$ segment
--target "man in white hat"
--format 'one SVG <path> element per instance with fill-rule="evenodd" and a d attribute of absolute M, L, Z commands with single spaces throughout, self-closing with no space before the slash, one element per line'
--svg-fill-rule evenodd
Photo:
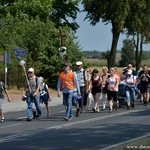
<path fill-rule="evenodd" d="M 79 111 L 78 110 L 77 115 L 79 115 L 80 112 L 83 113 L 82 112 L 84 111 L 85 107 L 87 104 L 87 100 L 88 86 L 88 80 L 87 73 L 83 68 L 83 63 L 81 61 L 77 61 L 76 64 L 76 70 L 75 70 L 77 77 L 80 88 L 81 96 L 81 103 L 80 101 L 79 106 L 81 110 L 79 113 Z"/>
<path fill-rule="evenodd" d="M 40 97 L 39 91 L 40 85 L 40 80 L 37 80 L 39 79 L 35 76 L 34 71 L 34 69 L 33 68 L 29 68 L 27 72 L 28 80 L 25 82 L 23 92 L 23 96 L 22 94 L 23 100 L 25 96 L 26 97 L 26 101 L 28 106 L 27 111 L 27 121 L 32 121 L 33 115 L 33 103 L 35 103 L 35 105 L 37 112 L 37 116 L 35 117 L 40 117 L 41 115 L 40 101 L 39 103 Z"/>

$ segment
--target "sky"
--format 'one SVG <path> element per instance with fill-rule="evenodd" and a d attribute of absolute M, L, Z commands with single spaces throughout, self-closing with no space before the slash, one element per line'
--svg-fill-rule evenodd
<path fill-rule="evenodd" d="M 78 38 L 77 40 L 81 46 L 81 48 L 83 51 L 90 50 L 94 50 L 105 51 L 110 50 L 111 46 L 112 36 L 111 28 L 111 24 L 106 25 L 103 23 L 99 23 L 94 26 L 90 25 L 90 24 L 91 23 L 86 20 L 84 20 L 86 14 L 82 12 L 83 13 L 79 13 L 77 18 L 76 21 L 79 25 L 81 27 L 77 30 L 76 35 Z M 122 34 L 121 33 L 119 40 L 117 48 L 119 51 L 123 46 L 123 40 L 126 39 L 126 35 Z M 146 45 L 143 45 L 143 49 L 146 50 L 150 50 L 150 44 Z"/>

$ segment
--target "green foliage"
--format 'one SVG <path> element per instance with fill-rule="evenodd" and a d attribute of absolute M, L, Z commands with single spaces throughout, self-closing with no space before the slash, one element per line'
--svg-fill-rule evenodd
<path fill-rule="evenodd" d="M 52 3 L 53 10 L 52 11 L 50 15 L 50 21 L 51 19 L 54 23 L 55 21 L 56 28 L 59 28 L 61 26 L 66 26 L 66 25 L 72 29 L 72 30 L 76 31 L 79 26 L 78 25 L 75 21 L 75 20 L 77 16 L 77 12 L 79 12 L 78 3 L 79 5 L 80 0 L 53 0 Z"/>
<path fill-rule="evenodd" d="M 129 63 L 134 65 L 135 63 L 135 59 L 134 55 L 135 57 L 134 52 L 134 46 L 132 40 L 128 39 L 125 39 L 123 42 L 123 48 L 121 50 L 121 60 L 119 62 L 119 66 L 122 67 L 127 66 Z"/>
<path fill-rule="evenodd" d="M 24 48 L 27 52 L 27 56 L 24 58 L 26 62 L 25 66 L 27 70 L 30 66 L 31 67 L 35 68 L 36 74 L 41 75 L 45 78 L 50 85 L 50 87 L 56 87 L 56 83 L 58 74 L 61 70 L 62 63 L 62 59 L 59 54 L 58 50 L 60 46 L 59 43 L 59 36 L 58 38 L 59 31 L 56 27 L 56 24 L 49 19 L 49 15 L 52 11 L 52 1 L 44 0 L 33 0 L 32 2 L 28 0 L 19 0 L 15 1 L 11 1 L 7 2 L 7 1 L 0 2 L 0 13 L 1 11 L 0 18 L 0 53 L 6 50 L 11 52 L 12 59 L 11 63 L 8 67 L 8 75 L 9 85 L 16 85 L 16 83 L 19 88 L 22 84 L 22 82 L 24 75 L 23 69 L 19 65 L 19 61 L 15 58 L 14 53 L 14 49 L 19 47 Z M 74 64 L 78 59 L 82 60 L 83 56 L 77 43 L 75 42 L 76 38 L 74 34 L 70 28 L 66 26 L 67 27 L 61 27 L 66 36 L 65 41 L 65 45 L 67 48 L 67 53 L 63 61 L 68 61 Z M 63 15 L 68 16 L 67 11 L 65 11 Z"/>
<path fill-rule="evenodd" d="M 117 45 L 120 33 L 123 31 L 126 18 L 128 14 L 130 8 L 129 5 L 128 0 L 112 0 L 114 1 L 106 0 L 82 0 L 82 3 L 84 7 L 84 11 L 86 11 L 87 12 L 86 19 L 89 19 L 90 23 L 93 25 L 97 24 L 100 20 L 101 21 L 107 24 L 107 23 L 111 23 L 112 25 L 112 33 L 113 35 L 111 49 L 109 55 L 108 62 L 108 66 L 109 68 L 114 66 L 115 64 L 116 55 L 117 49 Z"/>

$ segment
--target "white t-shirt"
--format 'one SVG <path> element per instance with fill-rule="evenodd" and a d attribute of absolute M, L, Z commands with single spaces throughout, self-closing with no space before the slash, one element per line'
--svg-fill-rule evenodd
<path fill-rule="evenodd" d="M 131 76 L 127 76 L 126 80 L 127 84 L 125 84 L 129 87 L 134 87 L 136 85 L 134 84 L 129 84 L 132 83 L 136 80 L 136 76 L 132 75 Z"/>

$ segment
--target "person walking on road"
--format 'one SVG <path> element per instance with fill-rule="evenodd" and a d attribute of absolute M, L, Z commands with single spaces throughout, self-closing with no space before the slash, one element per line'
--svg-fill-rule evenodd
<path fill-rule="evenodd" d="M 102 74 L 101 78 L 102 76 L 101 90 L 101 98 L 102 106 L 102 110 L 105 110 L 106 106 L 107 94 L 107 92 L 105 88 L 107 79 L 109 74 L 108 73 L 108 68 L 106 67 L 102 67 Z"/>
<path fill-rule="evenodd" d="M 88 79 L 86 70 L 83 69 L 83 63 L 81 61 L 77 61 L 76 64 L 76 69 L 75 71 L 77 75 L 77 79 L 80 87 L 81 97 L 81 102 L 79 103 L 80 109 L 80 113 L 82 113 L 86 110 L 85 109 L 87 102 L 87 95 L 89 91 L 88 84 Z"/>
<path fill-rule="evenodd" d="M 113 110 L 113 104 L 116 109 L 117 111 L 117 104 L 118 92 L 118 88 L 120 79 L 118 78 L 118 74 L 117 76 L 114 68 L 110 68 L 110 76 L 108 76 L 107 81 L 107 96 L 109 103 L 109 112 L 111 113 Z"/>
<path fill-rule="evenodd" d="M 6 94 L 8 102 L 10 102 L 10 97 L 6 88 L 3 82 L 1 80 L 0 83 L 0 112 L 1 122 L 3 123 L 5 121 L 4 116 L 2 109 L 2 107 L 4 99 L 4 94 Z"/>
<path fill-rule="evenodd" d="M 79 90 L 80 92 L 79 86 L 77 86 L 77 80 L 73 72 L 72 72 L 70 67 L 71 65 L 70 63 L 66 63 L 64 64 L 63 65 L 63 69 L 64 71 L 60 73 L 57 84 L 57 94 L 59 98 L 60 96 L 60 92 L 62 89 L 63 95 L 63 103 L 65 103 L 66 109 L 66 111 L 64 119 L 67 121 L 72 119 L 73 117 L 72 104 L 73 92 L 74 88 L 76 88 L 78 92 L 78 95 L 80 95 Z"/>
<path fill-rule="evenodd" d="M 28 80 L 26 81 L 25 82 L 22 96 L 24 101 L 25 100 L 26 100 L 28 108 L 27 109 L 27 121 L 32 121 L 33 115 L 33 104 L 34 102 L 37 112 L 37 116 L 35 117 L 40 117 L 41 115 L 40 99 L 40 95 L 39 91 L 40 85 L 40 79 L 39 81 L 38 77 L 35 76 L 34 70 L 33 68 L 29 68 L 28 73 L 27 71 Z M 27 99 L 24 99 L 25 98 Z"/>
<path fill-rule="evenodd" d="M 51 117 L 50 116 L 50 110 L 49 105 L 49 101 L 51 101 L 49 89 L 47 84 L 45 83 L 44 82 L 44 78 L 43 77 L 39 77 L 40 81 L 41 81 L 40 88 L 40 102 L 43 104 L 44 103 L 46 107 L 47 113 L 47 118 Z"/>
<path fill-rule="evenodd" d="M 92 94 L 94 98 L 94 106 L 92 110 L 94 111 L 92 112 L 99 112 L 99 99 L 101 91 L 101 86 L 102 78 L 98 75 L 99 71 L 96 69 L 94 69 L 92 73 L 91 82 L 90 82 L 92 89 Z"/>
<path fill-rule="evenodd" d="M 147 66 L 146 63 L 143 67 L 143 68 L 140 72 L 138 78 L 139 76 L 140 82 L 140 90 L 141 94 L 143 97 L 143 102 L 145 105 L 149 105 L 148 104 L 150 97 L 150 71 Z"/>
<path fill-rule="evenodd" d="M 130 109 L 130 107 L 134 108 L 135 98 L 135 92 L 136 80 L 136 76 L 134 76 L 131 69 L 130 68 L 127 72 L 127 75 L 125 80 L 124 80 L 126 84 L 126 90 L 125 88 L 126 92 L 127 105 L 127 109 Z"/>

